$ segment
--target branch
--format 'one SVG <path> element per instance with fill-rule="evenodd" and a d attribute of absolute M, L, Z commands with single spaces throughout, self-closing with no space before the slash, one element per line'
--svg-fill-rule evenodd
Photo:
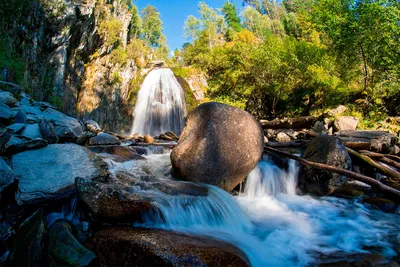
<path fill-rule="evenodd" d="M 337 167 L 325 164 L 309 161 L 294 155 L 269 147 L 265 147 L 264 150 L 271 152 L 273 152 L 291 159 L 293 159 L 301 163 L 306 166 L 310 166 L 318 169 L 327 170 L 340 174 L 345 175 L 355 180 L 357 180 L 372 186 L 375 188 L 379 189 L 382 193 L 386 193 L 394 197 L 398 200 L 400 199 L 400 191 L 386 185 L 370 177 Z"/>

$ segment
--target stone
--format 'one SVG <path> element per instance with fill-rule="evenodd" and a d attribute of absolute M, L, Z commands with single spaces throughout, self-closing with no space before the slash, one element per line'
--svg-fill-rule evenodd
<path fill-rule="evenodd" d="M 7 128 L 6 126 L 6 129 L 9 129 L 11 133 L 16 134 L 20 133 L 24 128 L 25 126 L 25 124 L 21 123 L 15 123 L 11 125 L 10 124 Z"/>
<path fill-rule="evenodd" d="M 43 253 L 45 249 L 46 228 L 43 215 L 43 211 L 40 209 L 22 223 L 16 235 L 15 240 L 10 257 L 10 266 L 44 266 L 44 262 Z"/>
<path fill-rule="evenodd" d="M 155 140 L 154 139 L 151 135 L 147 134 L 144 136 L 144 142 L 146 143 L 150 143 L 148 144 L 154 143 Z"/>
<path fill-rule="evenodd" d="M 90 150 L 96 153 L 104 153 L 109 154 L 113 156 L 112 159 L 117 162 L 121 162 L 133 160 L 140 160 L 145 159 L 145 158 L 139 155 L 136 150 L 131 147 L 115 145 L 111 145 L 109 146 L 98 146 L 90 147 Z"/>
<path fill-rule="evenodd" d="M 314 162 L 321 163 L 349 170 L 352 170 L 352 162 L 345 146 L 337 137 L 326 135 L 321 135 L 311 140 L 304 153 L 304 159 Z M 299 182 L 299 186 L 303 193 L 307 193 L 319 196 L 329 195 L 346 183 L 348 179 L 347 177 L 330 171 L 322 170 L 310 167 L 304 167 L 302 172 L 300 173 Z"/>
<path fill-rule="evenodd" d="M 82 136 L 77 139 L 76 143 L 79 145 L 86 146 L 89 141 L 91 138 L 96 136 L 96 134 L 89 131 L 86 131 Z"/>
<path fill-rule="evenodd" d="M 39 129 L 42 136 L 48 143 L 49 144 L 53 144 L 58 142 L 58 137 L 52 124 L 50 123 L 46 120 L 42 120 L 39 124 Z"/>
<path fill-rule="evenodd" d="M 264 146 L 264 137 L 263 132 L 257 120 L 251 115 L 245 111 L 228 105 L 214 102 L 210 102 L 201 105 L 196 108 L 188 115 L 185 127 L 180 137 L 178 144 L 173 150 L 171 154 L 171 161 L 174 169 L 183 179 L 188 181 L 216 185 L 227 191 L 231 191 L 254 169 L 262 154 Z"/>
<path fill-rule="evenodd" d="M 204 237 L 156 229 L 134 229 L 127 227 L 112 227 L 100 231 L 96 233 L 87 245 L 98 257 L 96 266 L 158 266 L 162 267 L 171 266 L 202 266 L 225 267 L 240 267 L 251 266 L 247 257 L 240 249 L 235 246 L 224 241 L 217 240 L 210 237 Z"/>
<path fill-rule="evenodd" d="M 3 122 L 10 120 L 13 116 L 13 115 L 12 111 L 10 107 L 0 102 L 0 123 Z"/>
<path fill-rule="evenodd" d="M 15 176 L 14 174 L 5 161 L 0 156 L 0 193 L 5 188 L 14 182 L 15 178 Z"/>
<path fill-rule="evenodd" d="M 334 109 L 329 110 L 327 113 L 328 115 L 332 117 L 338 115 L 343 114 L 347 109 L 344 105 L 340 105 Z"/>
<path fill-rule="evenodd" d="M 121 143 L 119 139 L 118 138 L 107 133 L 99 133 L 98 135 L 89 139 L 89 145 L 118 145 Z"/>
<path fill-rule="evenodd" d="M 41 148 L 47 146 L 47 144 L 46 140 L 42 139 L 37 139 L 31 140 L 33 139 L 27 139 L 21 136 L 19 136 L 13 135 L 8 141 L 5 145 L 5 150 L 6 154 L 12 155 L 23 151 Z"/>
<path fill-rule="evenodd" d="M 12 93 L 8 92 L 0 92 L 0 103 L 2 103 L 6 105 L 11 107 L 16 105 L 17 101 L 14 97 Z"/>
<path fill-rule="evenodd" d="M 78 241 L 73 234 L 73 230 L 70 224 L 65 221 L 61 220 L 54 223 L 51 227 L 49 231 L 49 243 L 48 248 L 50 260 L 55 263 L 54 266 L 87 266 L 96 256 L 93 252 L 89 250 L 81 244 Z"/>
<path fill-rule="evenodd" d="M 43 138 L 40 131 L 39 126 L 38 124 L 27 124 L 21 134 L 21 136 L 25 137 L 25 138 L 33 140 L 38 139 L 43 139 Z"/>
<path fill-rule="evenodd" d="M 26 114 L 38 115 L 41 116 L 42 114 L 42 112 L 40 108 L 38 107 L 30 106 L 26 105 L 22 105 L 21 108 Z"/>
<path fill-rule="evenodd" d="M 336 118 L 333 125 L 335 131 L 344 131 L 348 130 L 353 131 L 351 130 L 356 130 L 358 125 L 359 119 L 355 117 L 349 116 L 342 116 L 337 118 Z"/>
<path fill-rule="evenodd" d="M 15 174 L 19 180 L 18 191 L 16 195 L 17 204 L 32 204 L 46 200 L 62 199 L 71 195 L 75 190 L 74 182 L 76 177 L 81 177 L 89 179 L 106 175 L 106 171 L 104 167 L 105 163 L 86 148 L 73 144 L 53 144 L 44 148 L 20 153 L 12 156 L 12 166 Z"/>
<path fill-rule="evenodd" d="M 14 122 L 16 123 L 20 123 L 24 124 L 28 122 L 27 116 L 25 112 L 21 109 L 19 108 L 16 113 L 14 117 Z"/>
<path fill-rule="evenodd" d="M 67 142 L 76 142 L 77 139 L 84 135 L 83 128 L 79 121 L 76 119 L 68 116 L 58 111 L 51 108 L 47 108 L 43 113 L 43 118 L 53 124 L 54 129 L 60 141 Z"/>
<path fill-rule="evenodd" d="M 84 123 L 88 131 L 95 133 L 96 133 L 96 134 L 101 132 L 102 130 L 98 123 L 96 121 L 92 120 L 86 120 Z"/>
<path fill-rule="evenodd" d="M 276 137 L 276 141 L 279 142 L 290 142 L 291 140 L 290 136 L 283 132 L 279 132 Z"/>

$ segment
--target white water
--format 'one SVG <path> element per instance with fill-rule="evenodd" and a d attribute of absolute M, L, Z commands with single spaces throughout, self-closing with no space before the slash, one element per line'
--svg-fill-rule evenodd
<path fill-rule="evenodd" d="M 145 79 L 138 94 L 137 100 L 134 113 L 134 119 L 132 133 L 149 134 L 154 136 L 169 131 L 171 131 L 179 135 L 184 127 L 185 109 L 184 93 L 182 88 L 171 70 L 163 68 L 159 68 L 150 72 Z"/>
<path fill-rule="evenodd" d="M 329 197 L 315 199 L 309 196 L 299 196 L 294 193 L 298 169 L 295 162 L 290 162 L 288 173 L 269 162 L 260 162 L 256 168 L 250 173 L 246 182 L 244 192 L 235 197 L 217 187 L 206 185 L 201 186 L 208 188 L 208 196 L 172 195 L 157 191 L 155 204 L 158 208 L 157 212 L 148 213 L 145 217 L 145 223 L 136 226 L 160 228 L 221 239 L 240 247 L 247 256 L 253 266 L 298 266 L 317 265 L 320 255 L 327 255 L 331 258 L 341 254 L 341 259 L 347 258 L 348 254 L 363 253 L 377 253 L 391 259 L 396 253 L 394 247 L 399 246 L 400 234 L 400 216 L 383 213 L 353 201 Z M 130 173 L 134 175 L 146 173 L 154 175 L 158 181 L 171 181 L 169 173 L 170 166 L 169 155 L 146 155 L 147 161 L 133 161 L 122 163 L 109 162 L 112 173 L 121 172 Z M 135 189 L 143 191 L 143 187 Z M 154 195 L 155 190 L 149 190 Z"/>

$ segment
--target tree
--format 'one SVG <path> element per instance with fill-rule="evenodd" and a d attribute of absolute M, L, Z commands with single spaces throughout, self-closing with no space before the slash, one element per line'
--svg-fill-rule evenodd
<path fill-rule="evenodd" d="M 142 31 L 141 19 L 139 13 L 138 9 L 136 5 L 131 5 L 130 10 L 130 11 L 132 14 L 131 25 L 130 23 L 129 34 L 130 38 L 135 38 L 135 39 L 139 37 Z"/>
<path fill-rule="evenodd" d="M 148 5 L 142 10 L 142 23 L 143 33 L 142 31 L 143 38 L 149 46 L 153 47 L 157 47 L 160 46 L 160 41 L 163 35 L 162 33 L 163 29 L 163 27 L 162 29 L 163 24 L 160 17 L 160 13 L 158 11 L 154 6 Z"/>
<path fill-rule="evenodd" d="M 196 40 L 200 34 L 202 25 L 201 21 L 195 17 L 191 15 L 186 19 L 184 26 L 184 34 L 185 38 L 189 39 L 192 41 Z"/>
<path fill-rule="evenodd" d="M 222 8 L 222 13 L 224 14 L 225 20 L 230 28 L 237 32 L 239 32 L 242 28 L 240 19 L 238 16 L 236 8 L 234 4 L 233 5 L 230 1 L 226 1 L 228 2 L 225 2 Z"/>

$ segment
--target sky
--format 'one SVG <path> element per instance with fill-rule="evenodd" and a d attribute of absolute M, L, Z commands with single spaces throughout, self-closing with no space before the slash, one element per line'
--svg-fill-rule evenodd
<path fill-rule="evenodd" d="M 184 28 L 184 22 L 189 15 L 193 15 L 198 17 L 198 0 L 137 0 L 136 3 L 140 11 L 149 4 L 155 6 L 161 14 L 161 18 L 163 22 L 164 34 L 167 38 L 169 47 L 172 52 L 177 48 L 180 49 L 185 42 L 188 42 L 184 37 L 183 26 Z M 210 6 L 214 8 L 221 8 L 226 0 L 202 0 Z M 236 3 L 236 7 L 240 10 L 242 9 L 242 0 L 231 0 L 231 2 Z"/>

